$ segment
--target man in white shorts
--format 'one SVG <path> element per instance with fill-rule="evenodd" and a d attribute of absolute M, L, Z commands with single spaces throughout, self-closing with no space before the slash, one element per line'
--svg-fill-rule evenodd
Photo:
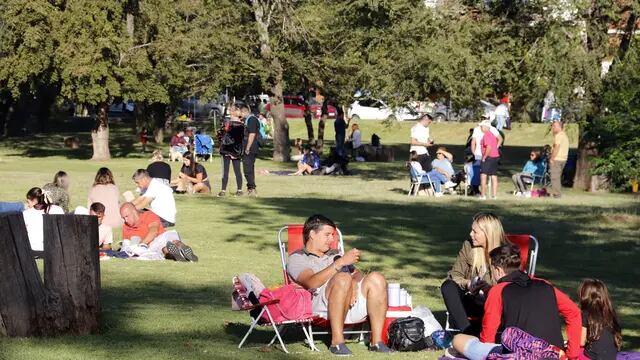
<path fill-rule="evenodd" d="M 387 310 L 387 284 L 383 275 L 375 272 L 365 276 L 353 266 L 359 261 L 360 251 L 355 248 L 341 256 L 337 250 L 331 249 L 331 245 L 334 241 L 335 223 L 322 215 L 312 215 L 304 224 L 303 232 L 304 248 L 292 254 L 288 259 L 287 272 L 294 281 L 313 292 L 312 307 L 313 313 L 330 321 L 332 335 L 330 350 L 335 355 L 347 356 L 353 354 L 344 344 L 344 324 L 359 323 L 369 318 L 371 329 L 371 342 L 368 350 L 379 352 L 388 352 L 392 351 L 381 341 L 382 330 Z"/>

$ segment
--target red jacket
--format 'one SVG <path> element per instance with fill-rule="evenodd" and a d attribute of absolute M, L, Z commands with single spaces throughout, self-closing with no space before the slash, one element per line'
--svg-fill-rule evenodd
<path fill-rule="evenodd" d="M 564 348 L 561 325 L 558 314 L 563 317 L 566 324 L 568 337 L 567 356 L 571 358 L 578 358 L 580 350 L 581 326 L 581 316 L 579 308 L 568 296 L 544 280 L 530 277 L 521 271 L 516 271 L 500 279 L 497 285 L 491 288 L 485 303 L 485 313 L 483 318 L 480 342 L 497 343 L 496 334 L 505 328 L 511 326 L 517 327 L 560 348 Z"/>

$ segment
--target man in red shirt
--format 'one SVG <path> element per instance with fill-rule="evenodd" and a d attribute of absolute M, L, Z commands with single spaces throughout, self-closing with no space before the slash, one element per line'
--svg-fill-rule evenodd
<path fill-rule="evenodd" d="M 493 286 L 488 293 L 480 338 L 464 334 L 455 335 L 452 345 L 456 351 L 463 354 L 468 360 L 484 359 L 491 353 L 496 352 L 501 353 L 506 350 L 500 345 L 500 332 L 509 327 L 516 327 L 535 337 L 544 340 L 557 349 L 563 349 L 564 345 L 560 317 L 564 318 L 567 330 L 568 340 L 566 355 L 569 359 L 577 359 L 580 353 L 581 327 L 581 313 L 575 303 L 565 294 L 544 280 L 530 277 L 520 270 L 520 260 L 519 249 L 513 245 L 503 245 L 490 252 L 492 274 L 497 280 L 497 285 Z"/>
<path fill-rule="evenodd" d="M 159 217 L 151 211 L 139 211 L 132 203 L 128 202 L 122 205 L 120 209 L 120 214 L 124 221 L 123 228 L 123 239 L 131 240 L 135 237 L 139 237 L 138 250 L 142 253 L 150 252 L 179 261 L 190 261 L 197 262 L 198 258 L 193 252 L 192 248 L 182 242 L 176 231 L 166 231 Z"/>

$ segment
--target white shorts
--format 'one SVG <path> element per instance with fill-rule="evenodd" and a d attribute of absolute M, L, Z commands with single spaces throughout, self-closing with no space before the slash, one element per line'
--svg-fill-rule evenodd
<path fill-rule="evenodd" d="M 358 293 L 355 304 L 349 308 L 345 318 L 345 324 L 355 324 L 364 321 L 367 317 L 367 301 L 361 292 L 362 280 L 357 285 L 357 289 Z M 315 291 L 312 301 L 312 310 L 315 315 L 328 320 L 328 301 L 326 297 L 326 288 L 328 283 L 326 283 Z"/>
<path fill-rule="evenodd" d="M 174 240 L 180 240 L 178 233 L 174 230 L 169 230 L 171 231 L 166 231 L 155 238 L 149 245 L 149 251 L 165 256 L 164 255 L 161 250 L 166 246 L 167 242 Z"/>

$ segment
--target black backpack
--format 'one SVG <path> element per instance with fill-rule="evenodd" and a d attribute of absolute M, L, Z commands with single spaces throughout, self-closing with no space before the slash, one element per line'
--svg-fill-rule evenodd
<path fill-rule="evenodd" d="M 403 352 L 410 351 L 421 351 L 433 344 L 424 335 L 424 323 L 420 318 L 414 317 L 406 317 L 404 318 L 398 318 L 391 323 L 388 330 L 389 347 L 394 350 Z"/>

